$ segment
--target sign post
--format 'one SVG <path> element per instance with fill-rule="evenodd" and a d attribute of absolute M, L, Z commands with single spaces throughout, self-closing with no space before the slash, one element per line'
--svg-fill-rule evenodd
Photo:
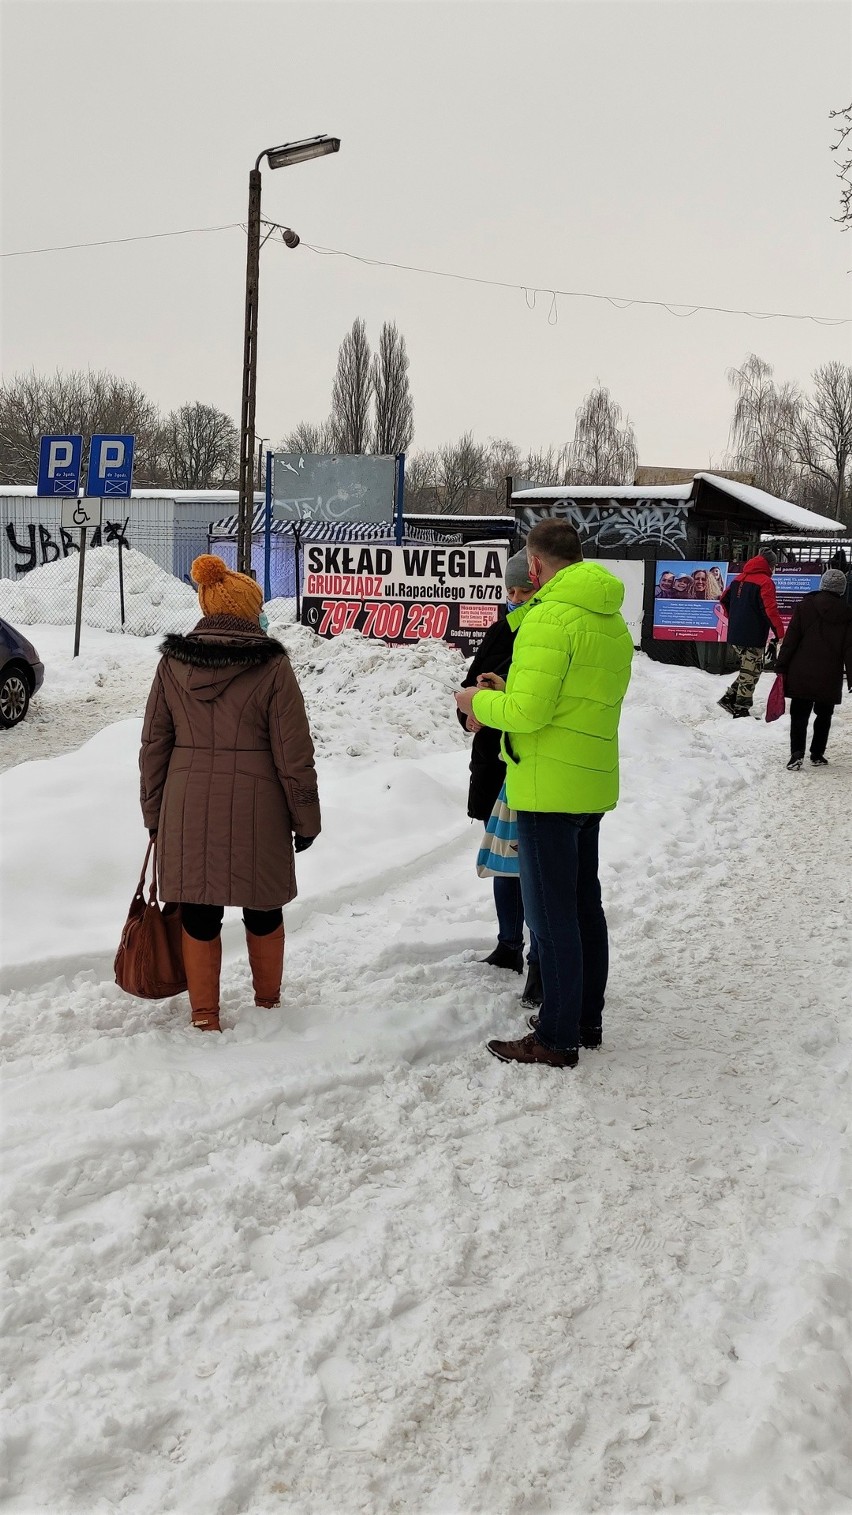
<path fill-rule="evenodd" d="M 134 435 L 100 435 L 91 437 L 86 490 L 87 495 L 98 498 L 102 507 L 104 498 L 130 498 L 135 444 Z M 122 542 L 119 538 L 118 551 L 120 615 L 122 631 L 125 623 L 124 576 L 123 567 Z M 80 576 L 78 590 L 78 627 L 75 639 L 75 656 L 79 639 L 79 627 L 82 605 L 83 562 L 85 550 L 85 529 L 82 533 Z"/>
<path fill-rule="evenodd" d="M 75 499 L 63 501 L 61 523 L 63 530 L 80 530 L 80 541 L 74 645 L 73 657 L 79 656 L 81 632 L 87 529 L 96 529 L 101 525 L 102 513 L 102 502 L 98 500 Z"/>
<path fill-rule="evenodd" d="M 103 498 L 126 498 L 130 497 L 135 440 L 132 435 L 94 435 L 90 441 L 89 464 L 84 498 L 78 498 L 84 441 L 80 435 L 43 435 L 40 442 L 38 485 L 38 496 L 62 499 L 61 525 L 64 530 L 80 530 L 80 553 L 75 624 L 74 657 L 79 656 L 82 616 L 87 530 L 101 527 Z M 124 615 L 123 566 L 119 542 L 119 576 L 123 627 Z"/>

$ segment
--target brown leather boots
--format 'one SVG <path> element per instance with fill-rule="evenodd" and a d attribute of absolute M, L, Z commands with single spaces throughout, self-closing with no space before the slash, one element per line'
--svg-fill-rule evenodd
<path fill-rule="evenodd" d="M 183 957 L 192 1014 L 192 1025 L 203 1031 L 220 1031 L 219 1014 L 219 987 L 222 951 L 220 935 L 210 941 L 198 940 L 182 930 Z"/>
<path fill-rule="evenodd" d="M 267 935 L 258 936 L 246 930 L 246 937 L 256 1005 L 265 1008 L 273 1008 L 279 1005 L 283 970 L 285 934 L 283 924 Z"/>
<path fill-rule="evenodd" d="M 184 930 L 182 934 L 183 955 L 194 1028 L 205 1031 L 221 1031 L 219 1019 L 219 989 L 222 951 L 220 935 L 210 942 L 195 939 Z M 246 930 L 246 937 L 256 1005 L 265 1009 L 279 1006 L 284 958 L 284 930 L 283 925 L 267 935 L 258 936 Z"/>

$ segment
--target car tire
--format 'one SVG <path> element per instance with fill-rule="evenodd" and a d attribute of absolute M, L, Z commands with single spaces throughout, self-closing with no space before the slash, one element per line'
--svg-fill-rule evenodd
<path fill-rule="evenodd" d="M 0 674 L 0 728 L 9 728 L 18 724 L 26 715 L 30 700 L 30 686 L 26 675 L 20 667 L 12 666 Z"/>

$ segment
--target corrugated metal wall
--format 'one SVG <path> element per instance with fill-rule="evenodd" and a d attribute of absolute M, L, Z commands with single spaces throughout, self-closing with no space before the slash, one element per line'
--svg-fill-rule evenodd
<path fill-rule="evenodd" d="M 125 544 L 151 557 L 160 567 L 186 580 L 194 557 L 207 550 L 210 524 L 234 510 L 234 502 L 216 495 L 174 499 L 164 494 L 134 494 L 129 501 L 105 502 L 101 540 L 105 544 L 122 536 Z M 0 492 L 0 577 L 17 579 L 34 569 L 76 552 L 80 534 L 61 531 L 61 501 L 8 491 Z"/>

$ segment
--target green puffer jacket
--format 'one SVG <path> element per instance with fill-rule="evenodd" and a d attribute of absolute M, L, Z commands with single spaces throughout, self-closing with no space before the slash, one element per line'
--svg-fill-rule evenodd
<path fill-rule="evenodd" d="M 597 561 L 583 561 L 560 570 L 517 614 L 520 623 L 505 692 L 481 690 L 473 700 L 473 714 L 481 723 L 504 731 L 503 749 L 507 764 L 507 801 L 511 809 L 542 812 L 599 813 L 616 807 L 619 789 L 617 725 L 630 677 L 634 643 L 620 611 L 625 587 Z"/>

